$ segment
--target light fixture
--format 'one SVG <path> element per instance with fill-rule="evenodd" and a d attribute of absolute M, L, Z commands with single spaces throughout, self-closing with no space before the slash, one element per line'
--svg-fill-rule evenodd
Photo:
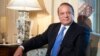
<path fill-rule="evenodd" d="M 30 33 L 30 29 L 31 21 L 29 19 L 29 13 L 27 12 L 35 10 L 41 10 L 40 6 L 39 5 L 37 0 L 11 0 L 8 4 L 7 8 L 10 9 L 17 10 L 19 12 L 19 16 L 16 23 L 17 23 L 16 26 L 17 24 L 18 34 L 17 35 L 18 39 L 18 43 L 20 43 L 21 44 L 23 40 L 27 40 L 29 37 Z"/>

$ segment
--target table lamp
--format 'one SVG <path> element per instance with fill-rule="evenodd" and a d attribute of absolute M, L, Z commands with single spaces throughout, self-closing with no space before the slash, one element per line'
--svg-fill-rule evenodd
<path fill-rule="evenodd" d="M 16 19 L 16 24 L 18 31 L 17 35 L 18 41 L 17 41 L 20 45 L 25 39 L 26 41 L 29 37 L 30 33 L 30 29 L 31 21 L 29 19 L 29 11 L 32 11 L 41 10 L 41 7 L 39 5 L 37 0 L 11 0 L 8 4 L 7 8 L 10 9 L 17 10 L 19 12 L 19 16 L 17 20 Z"/>

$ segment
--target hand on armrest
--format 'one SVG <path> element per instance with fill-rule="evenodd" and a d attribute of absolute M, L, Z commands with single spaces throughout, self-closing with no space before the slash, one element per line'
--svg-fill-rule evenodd
<path fill-rule="evenodd" d="M 23 50 L 24 50 L 20 45 L 15 52 L 14 55 L 15 56 L 22 56 L 23 54 Z"/>

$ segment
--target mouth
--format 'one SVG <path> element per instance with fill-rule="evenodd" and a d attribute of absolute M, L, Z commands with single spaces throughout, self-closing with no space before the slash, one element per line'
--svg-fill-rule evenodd
<path fill-rule="evenodd" d="M 68 17 L 63 19 L 64 21 L 68 21 L 70 19 Z"/>
<path fill-rule="evenodd" d="M 69 19 L 70 18 L 65 19 L 68 21 Z"/>

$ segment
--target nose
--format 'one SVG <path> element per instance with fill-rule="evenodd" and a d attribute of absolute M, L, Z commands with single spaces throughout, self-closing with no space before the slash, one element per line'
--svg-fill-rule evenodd
<path fill-rule="evenodd" d="M 64 13 L 64 17 L 67 18 L 68 18 L 68 14 L 66 13 Z"/>

